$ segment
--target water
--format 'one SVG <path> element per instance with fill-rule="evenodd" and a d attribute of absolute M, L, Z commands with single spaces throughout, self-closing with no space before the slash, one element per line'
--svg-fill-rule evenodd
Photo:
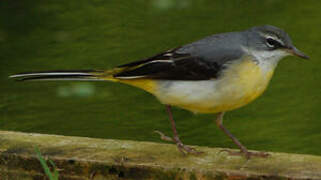
<path fill-rule="evenodd" d="M 320 29 L 321 1 L 279 1 L 275 0 L 263 1 L 253 1 L 171 0 L 135 0 L 127 1 L 111 0 L 107 1 L 99 0 L 88 1 L 82 0 L 52 0 L 48 1 L 32 0 L 28 1 L 0 1 L 0 83 L 0 130 L 6 130 L 107 138 L 161 142 L 158 136 L 152 132 L 156 129 L 171 135 L 170 125 L 165 109 L 153 96 L 138 89 L 124 85 L 105 82 L 32 82 L 20 83 L 8 80 L 7 76 L 18 72 L 44 70 L 69 69 L 108 69 L 120 64 L 147 57 L 168 49 L 176 47 L 215 33 L 243 30 L 256 25 L 269 24 L 281 27 L 290 34 L 296 46 L 311 57 L 310 62 L 293 57 L 285 58 L 279 65 L 268 89 L 259 99 L 247 106 L 226 114 L 224 123 L 228 129 L 250 149 L 321 155 L 321 117 L 321 79 L 320 52 L 321 38 Z M 215 125 L 213 115 L 195 115 L 184 110 L 174 108 L 174 116 L 182 140 L 187 144 L 216 147 L 236 147 Z"/>

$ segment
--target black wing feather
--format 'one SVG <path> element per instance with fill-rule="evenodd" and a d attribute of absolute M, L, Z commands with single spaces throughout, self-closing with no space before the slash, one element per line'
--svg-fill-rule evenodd
<path fill-rule="evenodd" d="M 199 57 L 194 57 L 189 54 L 180 54 L 175 52 L 176 49 L 169 51 L 156 55 L 150 58 L 142 60 L 119 66 L 126 69 L 121 72 L 113 75 L 115 76 L 113 77 L 120 78 L 142 77 L 146 78 L 168 80 L 206 80 L 218 77 L 222 66 L 215 62 L 210 62 L 203 59 Z"/>

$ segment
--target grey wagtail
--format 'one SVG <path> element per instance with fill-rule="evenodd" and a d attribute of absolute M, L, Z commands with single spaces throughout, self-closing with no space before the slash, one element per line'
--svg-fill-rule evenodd
<path fill-rule="evenodd" d="M 109 70 L 60 71 L 47 71 L 15 74 L 9 77 L 24 81 L 29 80 L 77 80 L 110 81 L 123 83 L 140 88 L 156 96 L 159 101 L 166 105 L 173 133 L 173 138 L 168 137 L 158 131 L 162 139 L 174 142 L 182 153 L 189 153 L 196 154 L 201 153 L 192 148 L 182 143 L 178 135 L 171 111 L 171 106 L 176 106 L 197 113 L 218 113 L 216 120 L 217 126 L 241 149 L 237 152 L 226 150 L 230 155 L 245 155 L 246 159 L 252 156 L 265 157 L 269 155 L 264 152 L 251 152 L 244 146 L 224 127 L 222 122 L 224 113 L 241 107 L 252 101 L 262 94 L 266 88 L 280 59 L 289 55 L 295 55 L 304 59 L 310 58 L 295 47 L 287 33 L 281 29 L 270 25 L 253 27 L 247 30 L 239 32 L 231 32 L 213 35 L 197 41 L 156 55 L 145 59 L 125 64 Z"/>

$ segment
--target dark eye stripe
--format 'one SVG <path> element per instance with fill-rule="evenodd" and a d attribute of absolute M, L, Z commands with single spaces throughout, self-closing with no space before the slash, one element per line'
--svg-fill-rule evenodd
<path fill-rule="evenodd" d="M 274 49 L 279 48 L 284 46 L 278 41 L 274 39 L 269 37 L 269 38 L 266 39 L 267 45 L 272 48 Z"/>

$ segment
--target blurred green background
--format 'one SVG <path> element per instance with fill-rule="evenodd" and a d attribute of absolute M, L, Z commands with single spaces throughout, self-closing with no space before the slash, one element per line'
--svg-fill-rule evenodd
<path fill-rule="evenodd" d="M 152 132 L 157 129 L 169 135 L 171 131 L 169 121 L 164 107 L 150 94 L 126 85 L 103 82 L 25 82 L 19 83 L 8 79 L 9 75 L 20 72 L 45 70 L 96 69 L 107 69 L 118 65 L 150 56 L 165 50 L 185 44 L 215 33 L 243 30 L 256 25 L 269 24 L 281 27 L 289 33 L 295 45 L 312 58 L 309 62 L 293 57 L 288 57 L 281 61 L 268 89 L 259 99 L 247 106 L 226 114 L 224 122 L 227 128 L 249 148 L 258 150 L 316 154 L 321 156 L 321 67 L 320 63 L 321 27 L 321 1 L 311 0 L 290 0 L 284 1 L 274 0 L 258 1 L 254 0 L 224 1 L 202 0 L 58 0 L 1 0 L 0 8 L 0 129 L 5 130 L 106 138 L 161 142 L 158 135 Z M 174 115 L 181 138 L 185 144 L 218 147 L 237 147 L 215 126 L 213 115 L 196 115 L 174 107 Z"/>

